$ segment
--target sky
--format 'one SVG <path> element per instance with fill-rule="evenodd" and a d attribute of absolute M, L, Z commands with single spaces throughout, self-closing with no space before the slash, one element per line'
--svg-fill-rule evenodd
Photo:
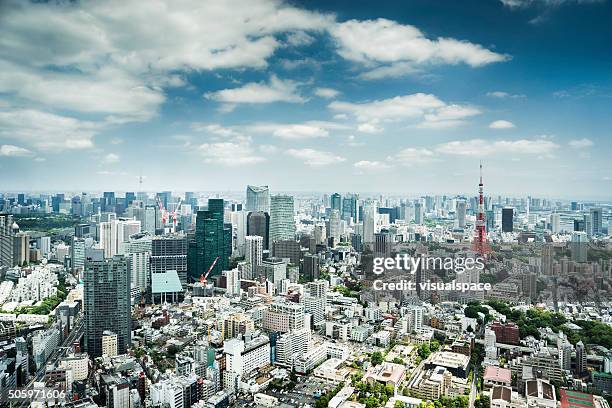
<path fill-rule="evenodd" d="M 139 176 L 145 191 L 242 191 L 247 184 L 268 185 L 274 191 L 396 192 L 409 194 L 476 193 L 479 161 L 483 163 L 487 193 L 577 199 L 612 199 L 612 52 L 612 6 L 609 0 L 321 1 L 223 0 L 77 1 L 36 2 L 5 0 L 0 2 L 0 190 L 91 190 L 139 191 Z"/>

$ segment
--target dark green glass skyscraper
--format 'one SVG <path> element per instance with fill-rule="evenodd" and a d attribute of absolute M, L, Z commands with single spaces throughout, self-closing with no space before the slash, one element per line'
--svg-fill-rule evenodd
<path fill-rule="evenodd" d="M 224 223 L 224 199 L 208 199 L 208 209 L 198 211 L 196 216 L 195 249 L 196 256 L 192 258 L 192 265 L 190 265 L 190 273 L 194 279 L 198 279 L 200 275 L 206 272 L 218 256 L 219 258 L 214 268 L 211 272 L 210 276 L 220 275 L 223 270 L 229 269 L 229 258 L 231 254 L 231 227 L 228 228 Z"/>

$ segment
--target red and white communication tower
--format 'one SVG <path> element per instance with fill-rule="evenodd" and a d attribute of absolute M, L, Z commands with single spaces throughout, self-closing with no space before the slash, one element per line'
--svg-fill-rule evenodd
<path fill-rule="evenodd" d="M 482 173 L 482 163 L 480 163 L 479 197 L 477 218 L 476 221 L 476 235 L 474 239 L 473 246 L 474 251 L 483 256 L 490 252 L 490 248 L 486 241 L 486 227 L 484 205 L 484 189 Z"/>

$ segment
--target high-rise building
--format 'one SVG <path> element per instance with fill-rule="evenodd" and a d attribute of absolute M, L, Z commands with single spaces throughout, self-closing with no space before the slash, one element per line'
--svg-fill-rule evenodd
<path fill-rule="evenodd" d="M 513 232 L 513 225 L 514 209 L 512 208 L 507 207 L 502 209 L 502 232 Z"/>
<path fill-rule="evenodd" d="M 14 230 L 17 228 L 14 228 L 14 223 L 12 215 L 8 214 L 0 214 L 0 267 L 4 267 L 9 268 L 13 266 L 13 244 Z"/>
<path fill-rule="evenodd" d="M 236 296 L 240 295 L 240 277 L 238 269 L 233 269 L 225 271 L 226 277 L 226 293 L 231 296 Z"/>
<path fill-rule="evenodd" d="M 85 263 L 86 240 L 82 238 L 73 237 L 72 241 L 71 250 L 71 265 L 73 273 L 78 273 L 83 271 Z"/>
<path fill-rule="evenodd" d="M 258 236 L 262 237 L 262 242 L 264 251 L 269 249 L 269 242 L 270 220 L 268 213 L 264 212 L 256 211 L 258 212 L 250 212 L 247 217 L 247 236 Z"/>
<path fill-rule="evenodd" d="M 466 210 L 467 204 L 465 200 L 458 200 L 456 203 L 456 214 L 457 226 L 460 228 L 465 228 L 466 224 Z"/>
<path fill-rule="evenodd" d="M 583 342 L 579 341 L 576 345 L 576 373 L 580 375 L 586 371 L 587 367 L 587 353 Z"/>
<path fill-rule="evenodd" d="M 104 251 L 104 256 L 108 258 L 121 254 L 120 248 L 120 244 L 129 240 L 130 236 L 139 232 L 141 227 L 140 221 L 134 220 L 121 220 L 111 219 L 110 221 L 100 222 L 99 227 L 100 246 Z"/>
<path fill-rule="evenodd" d="M 583 219 L 574 219 L 573 222 L 574 228 L 573 226 L 573 231 L 585 231 L 585 220 Z"/>
<path fill-rule="evenodd" d="M 151 247 L 150 266 L 151 274 L 162 273 L 169 271 L 176 271 L 180 280 L 182 286 L 185 287 L 188 281 L 187 272 L 187 239 L 185 235 L 173 234 L 154 237 L 151 241 Z"/>
<path fill-rule="evenodd" d="M 252 236 L 248 235 L 250 236 L 245 237 L 245 260 L 247 264 L 245 269 L 243 279 L 255 279 L 258 275 L 258 268 L 261 266 L 263 257 L 263 238 L 260 236 Z"/>
<path fill-rule="evenodd" d="M 262 261 L 261 269 L 262 271 L 262 275 L 265 276 L 268 281 L 273 283 L 277 289 L 280 288 L 281 279 L 282 280 L 287 278 L 287 263 L 281 259 L 272 257 Z"/>
<path fill-rule="evenodd" d="M 278 301 L 269 305 L 268 309 L 264 311 L 263 324 L 264 329 L 284 333 L 297 330 L 304 328 L 304 306 L 300 304 L 286 301 Z"/>
<path fill-rule="evenodd" d="M 589 212 L 590 224 L 590 228 L 587 232 L 591 238 L 592 237 L 603 233 L 602 209 L 600 206 L 595 208 L 590 208 Z"/>
<path fill-rule="evenodd" d="M 336 209 L 332 209 L 330 214 L 329 225 L 329 237 L 334 237 L 338 242 L 340 239 L 340 232 L 341 224 L 340 211 Z"/>
<path fill-rule="evenodd" d="M 272 253 L 274 257 L 278 258 L 289 259 L 289 262 L 294 265 L 299 265 L 300 260 L 301 256 L 301 248 L 300 243 L 294 240 L 280 240 L 273 243 L 273 249 Z"/>
<path fill-rule="evenodd" d="M 276 195 L 271 197 L 270 212 L 270 242 L 281 240 L 294 239 L 295 235 L 294 208 L 294 200 L 292 196 L 284 195 Z"/>
<path fill-rule="evenodd" d="M 304 257 L 302 265 L 302 271 L 301 275 L 308 280 L 314 280 L 318 279 L 320 275 L 319 262 L 319 257 L 315 255 L 306 254 Z"/>
<path fill-rule="evenodd" d="M 553 234 L 557 234 L 561 232 L 561 227 L 560 214 L 558 213 L 552 213 L 550 216 L 550 229 Z"/>
<path fill-rule="evenodd" d="M 364 210 L 363 225 L 363 243 L 367 243 L 370 244 L 374 242 L 374 235 L 376 231 L 377 210 L 375 204 L 369 202 L 366 206 Z"/>
<path fill-rule="evenodd" d="M 128 241 L 121 244 L 121 251 L 128 260 L 128 264 L 131 278 L 131 289 L 139 288 L 140 293 L 145 293 L 150 284 L 150 260 L 152 249 L 152 235 L 146 231 L 141 233 L 132 235 Z"/>
<path fill-rule="evenodd" d="M 246 192 L 246 212 L 270 212 L 270 199 L 269 190 L 268 186 L 256 186 L 248 185 Z"/>
<path fill-rule="evenodd" d="M 119 354 L 124 354 L 130 346 L 131 340 L 130 280 L 127 258 L 120 256 L 105 259 L 101 250 L 93 250 L 88 252 L 88 257 L 85 263 L 84 280 L 85 343 L 86 349 L 90 356 L 97 357 L 102 356 L 102 338 L 105 331 L 111 331 L 117 335 L 117 349 Z"/>
<path fill-rule="evenodd" d="M 217 261 L 209 276 L 216 276 L 221 275 L 222 271 L 228 269 L 231 250 L 232 228 L 224 223 L 224 199 L 208 199 L 208 210 L 198 210 L 196 218 L 196 226 L 195 239 L 197 256 L 196 257 L 196 264 L 191 267 L 189 272 L 192 277 L 197 278 L 208 270 L 218 257 Z"/>
<path fill-rule="evenodd" d="M 391 256 L 392 236 L 388 230 L 384 230 L 375 234 L 374 248 L 374 252 L 375 256 L 387 258 Z"/>
<path fill-rule="evenodd" d="M 13 264 L 19 266 L 23 266 L 29 263 L 29 235 L 24 232 L 16 232 L 13 237 Z"/>
<path fill-rule="evenodd" d="M 348 222 L 352 220 L 353 223 L 356 223 L 360 221 L 359 208 L 358 202 L 359 198 L 358 194 L 350 194 L 345 196 L 342 203 L 342 207 L 341 218 Z"/>
<path fill-rule="evenodd" d="M 414 206 L 414 220 L 415 224 L 420 225 L 424 223 L 424 210 L 423 205 L 421 201 L 415 201 Z"/>
<path fill-rule="evenodd" d="M 573 232 L 571 239 L 571 259 L 575 262 L 586 262 L 587 258 L 588 238 L 585 232 L 580 231 L 578 232 Z"/>
<path fill-rule="evenodd" d="M 146 205 L 144 211 L 144 215 L 145 219 L 144 223 L 143 230 L 148 232 L 153 235 L 155 234 L 156 230 L 159 226 L 158 207 L 153 205 Z"/>
<path fill-rule="evenodd" d="M 232 253 L 238 256 L 244 256 L 245 248 L 245 237 L 247 234 L 247 212 L 241 210 L 241 209 L 230 212 L 230 216 L 232 228 L 233 240 L 233 248 Z"/>
<path fill-rule="evenodd" d="M 339 193 L 335 193 L 331 195 L 331 209 L 333 210 L 337 210 L 340 212 L 342 209 L 342 197 Z"/>

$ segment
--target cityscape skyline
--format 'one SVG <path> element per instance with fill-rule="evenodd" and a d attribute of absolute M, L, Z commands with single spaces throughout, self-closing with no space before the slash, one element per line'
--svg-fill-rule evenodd
<path fill-rule="evenodd" d="M 611 199 L 612 170 L 609 139 L 612 57 L 605 51 L 612 35 L 607 23 L 612 12 L 609 1 L 526 2 L 522 1 L 464 2 L 460 5 L 418 1 L 401 4 L 386 2 L 346 6 L 344 2 L 283 2 L 262 0 L 236 3 L 236 7 L 215 7 L 215 2 L 141 3 L 90 2 L 56 3 L 3 2 L 0 23 L 0 161 L 4 191 L 50 190 L 138 191 L 140 176 L 146 191 L 242 191 L 246 184 L 269 185 L 277 192 L 305 191 L 406 192 L 410 194 L 468 193 L 474 190 L 478 159 L 484 159 L 486 184 L 492 194 L 599 200 Z M 163 36 L 146 29 L 151 22 L 159 23 Z M 41 18 L 59 22 L 53 25 L 36 24 Z"/>

